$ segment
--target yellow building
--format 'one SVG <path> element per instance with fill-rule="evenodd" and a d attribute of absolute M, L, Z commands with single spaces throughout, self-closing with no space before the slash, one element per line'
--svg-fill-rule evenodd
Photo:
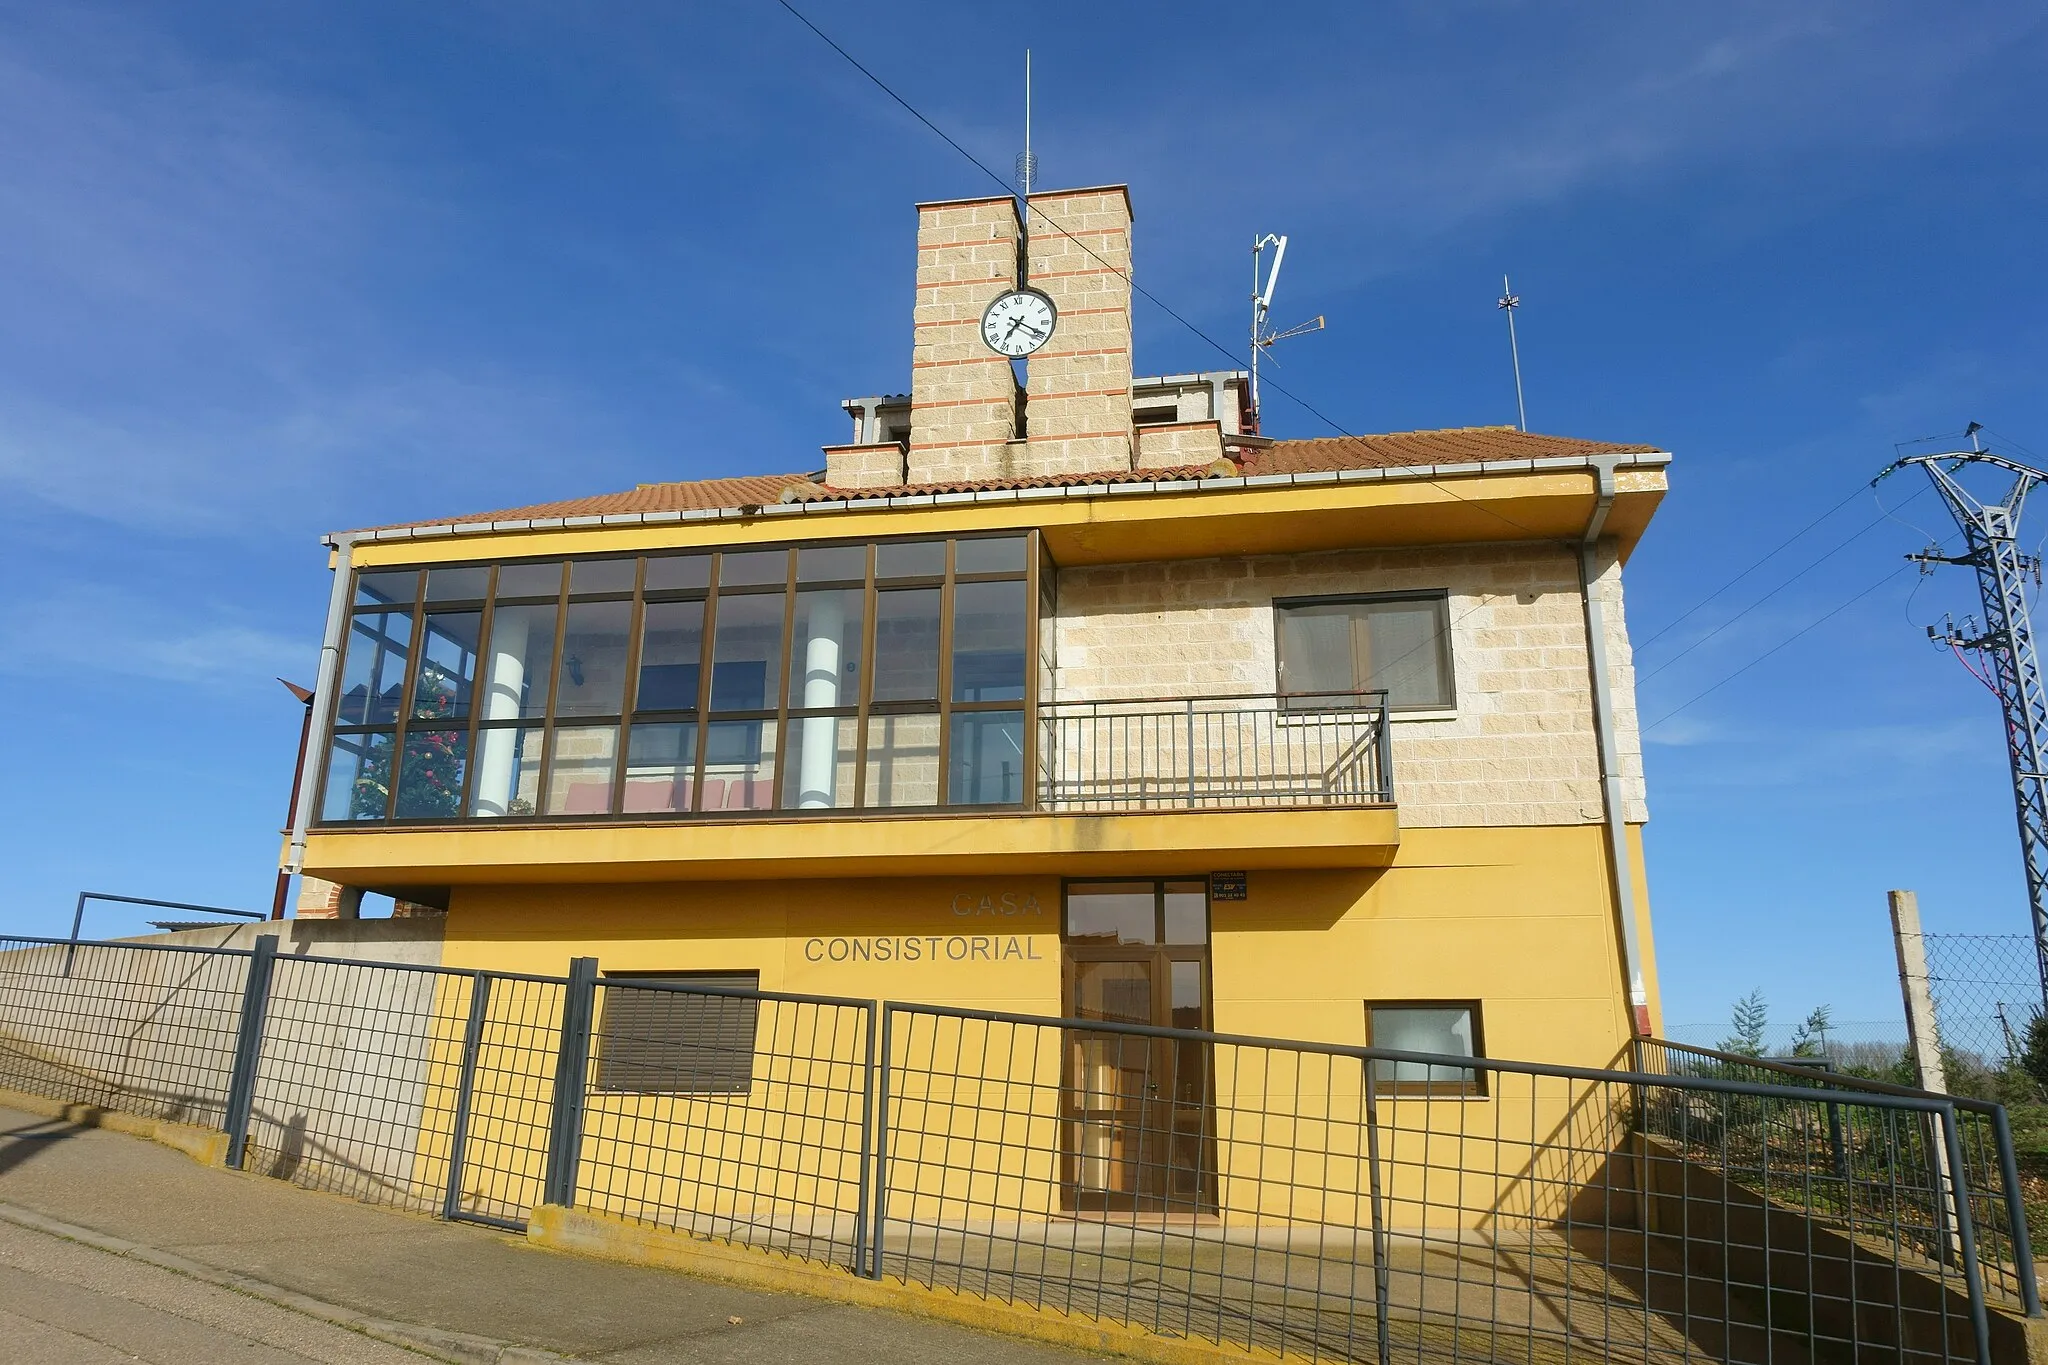
<path fill-rule="evenodd" d="M 1008 198 L 920 205 L 910 394 L 848 401 L 854 431 L 817 472 L 658 484 L 561 503 L 339 534 L 311 751 L 285 864 L 304 876 L 301 913 L 349 913 L 366 889 L 446 911 L 443 965 L 558 974 L 572 956 L 597 957 L 606 976 L 699 975 L 718 984 L 1594 1066 L 1612 1065 L 1658 1010 L 1639 831 L 1646 815 L 1620 572 L 1665 489 L 1665 452 L 1488 427 L 1301 441 L 1260 437 L 1242 373 L 1133 375 L 1128 195 L 1113 187 L 1032 195 L 1028 241 Z M 1061 1129 L 1064 1208 L 1147 1207 L 1151 1165 L 1114 1160 L 1125 1128 L 1180 1124 L 1139 1114 L 1147 1098 L 1089 1085 L 1101 1102 Z M 1471 1095 L 1470 1073 L 1415 1075 L 1390 1062 L 1386 1082 Z M 1204 1092 L 1197 1048 L 1167 1089 Z"/>

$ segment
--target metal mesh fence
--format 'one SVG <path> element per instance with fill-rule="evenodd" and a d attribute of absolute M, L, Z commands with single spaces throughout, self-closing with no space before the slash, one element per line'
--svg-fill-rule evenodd
<path fill-rule="evenodd" d="M 1966 1062 L 1991 1070 L 2016 1063 L 2021 1055 L 2028 1026 L 2042 1008 L 2043 990 L 2033 938 L 2027 935 L 1987 935 L 1932 933 L 1922 935 L 1928 966 L 1928 984 L 1935 1003 L 1937 1025 L 1943 1047 Z"/>
<path fill-rule="evenodd" d="M 874 1013 L 872 1003 L 664 982 L 607 980 L 598 984 L 578 1183 L 581 1206 L 641 1223 L 841 1265 L 857 1263 L 864 1228 Z"/>
<path fill-rule="evenodd" d="M 120 944 L 44 942 L 0 936 L 0 1084 L 149 1117 L 218 1126 L 224 1117 L 249 957 L 248 951 L 156 948 Z"/>
<path fill-rule="evenodd" d="M 557 978 L 274 954 L 274 938 L 253 952 L 0 940 L 0 1085 L 225 1129 L 232 1162 L 313 1187 L 518 1229 L 541 1203 L 1152 1332 L 1314 1360 L 1732 1360 L 1985 1358 L 1993 1327 L 1985 1306 L 2038 1310 L 2005 1110 L 1837 1074 L 1647 1041 L 1610 1069 L 1585 1069 L 779 993 L 698 981 L 600 977 L 589 958 Z"/>

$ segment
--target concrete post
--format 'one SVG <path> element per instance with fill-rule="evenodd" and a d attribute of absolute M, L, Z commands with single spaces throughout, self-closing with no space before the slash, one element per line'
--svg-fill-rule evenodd
<path fill-rule="evenodd" d="M 1926 1090 L 1946 1094 L 1946 1081 L 1941 1057 L 1938 1030 L 1930 988 L 1916 893 L 1906 890 L 1891 890 L 1888 895 L 1897 963 L 1908 1032 L 1909 1050 L 1913 1058 L 1917 1085 Z"/>

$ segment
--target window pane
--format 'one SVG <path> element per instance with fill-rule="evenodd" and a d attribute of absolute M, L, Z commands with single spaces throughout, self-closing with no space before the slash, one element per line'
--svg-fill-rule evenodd
<path fill-rule="evenodd" d="M 633 592 L 637 568 L 636 559 L 578 560 L 571 565 L 570 588 L 571 595 L 612 594 L 628 594 Z"/>
<path fill-rule="evenodd" d="M 1460 1007 L 1374 1007 L 1370 1009 L 1370 1045 L 1379 1049 L 1470 1057 L 1475 1055 L 1470 1008 Z M 1473 1082 L 1476 1073 L 1469 1069 L 1378 1059 L 1374 1061 L 1374 1078 L 1391 1082 L 1456 1084 Z"/>
<path fill-rule="evenodd" d="M 631 602 L 575 602 L 568 607 L 557 686 L 556 717 L 615 715 L 622 711 L 631 615 Z"/>
<path fill-rule="evenodd" d="M 877 594 L 873 696 L 874 701 L 935 701 L 938 695 L 941 594 L 939 588 L 884 591 Z"/>
<path fill-rule="evenodd" d="M 1442 669 L 1445 601 L 1437 599 L 1369 604 L 1366 614 L 1365 688 L 1387 691 L 1390 707 L 1447 707 L 1453 704 L 1448 678 Z"/>
<path fill-rule="evenodd" d="M 790 720 L 790 756 L 785 765 L 783 809 L 850 808 L 855 800 L 857 719 L 849 716 L 798 716 Z"/>
<path fill-rule="evenodd" d="M 1353 673 L 1352 639 L 1354 606 L 1349 603 L 1282 608 L 1279 617 L 1279 656 L 1281 691 L 1289 693 L 1348 692 L 1360 686 Z"/>
<path fill-rule="evenodd" d="M 450 601 L 477 601 L 489 596 L 488 567 L 482 566 L 438 568 L 428 571 L 426 598 L 429 602 Z"/>
<path fill-rule="evenodd" d="M 419 572 L 413 569 L 362 573 L 358 575 L 355 605 L 360 606 L 398 605 L 409 608 L 418 590 Z"/>
<path fill-rule="evenodd" d="M 563 565 L 556 563 L 543 564 L 508 564 L 499 567 L 496 595 L 500 598 L 558 597 L 561 585 Z"/>
<path fill-rule="evenodd" d="M 617 750 L 618 730 L 616 726 L 581 726 L 556 729 L 553 737 L 547 813 L 569 815 L 606 814 L 612 810 L 611 789 Z"/>
<path fill-rule="evenodd" d="M 531 816 L 537 811 L 542 753 L 542 728 L 537 725 L 482 728 L 478 731 L 475 787 L 470 802 L 470 815 L 477 817 Z"/>
<path fill-rule="evenodd" d="M 877 545 L 877 578 L 942 577 L 945 570 L 945 543 L 941 541 L 926 542 L 894 543 L 885 542 Z"/>
<path fill-rule="evenodd" d="M 1094 940 L 1129 945 L 1147 945 L 1156 942 L 1155 910 L 1155 884 L 1150 882 L 1081 884 L 1069 887 L 1066 896 L 1066 935 L 1073 940 Z M 1146 1017 L 1135 1022 L 1151 1023 L 1148 1004 Z"/>
<path fill-rule="evenodd" d="M 635 723 L 629 731 L 626 778 L 623 803 L 625 813 L 656 813 L 689 811 L 695 807 L 692 798 L 696 752 L 697 728 L 694 722 L 675 723 Z"/>
<path fill-rule="evenodd" d="M 955 805 L 994 805 L 1019 803 L 1023 798 L 1022 713 L 1018 711 L 956 713 L 952 714 L 947 803 Z"/>
<path fill-rule="evenodd" d="M 1022 700 L 1025 686 L 1027 616 L 1026 582 L 1020 581 L 957 584 L 954 597 L 952 699 L 958 701 Z"/>
<path fill-rule="evenodd" d="M 963 539 L 955 543 L 955 574 L 960 575 L 991 573 L 1024 573 L 1027 541 L 1022 536 L 990 539 Z"/>
<path fill-rule="evenodd" d="M 1208 926 L 1207 887 L 1201 883 L 1168 882 L 1164 894 L 1165 926 L 1165 942 L 1172 944 L 1200 944 L 1208 941 Z"/>
<path fill-rule="evenodd" d="M 869 807 L 917 807 L 938 805 L 938 760 L 939 720 L 935 714 L 912 715 L 875 715 L 870 717 L 865 772 L 865 805 Z"/>
<path fill-rule="evenodd" d="M 332 743 L 320 818 L 325 821 L 380 820 L 385 818 L 393 737 L 389 732 L 337 735 Z"/>
<path fill-rule="evenodd" d="M 703 603 L 699 601 L 653 602 L 644 607 L 642 651 L 635 705 L 637 711 L 674 710 L 694 711 L 698 706 L 699 672 L 701 663 Z"/>
<path fill-rule="evenodd" d="M 651 557 L 647 562 L 644 589 L 649 592 L 660 591 L 699 590 L 708 587 L 710 575 L 710 557 L 705 555 Z"/>
<path fill-rule="evenodd" d="M 768 710 L 777 709 L 785 594 L 720 595 L 717 605 L 711 704 L 713 711 Z"/>
<path fill-rule="evenodd" d="M 799 551 L 798 582 L 863 581 L 866 575 L 866 546 L 854 546 L 807 548 Z"/>
<path fill-rule="evenodd" d="M 488 647 L 489 658 L 482 711 L 485 721 L 543 717 L 545 713 L 553 661 L 556 609 L 553 605 L 499 606 L 494 610 Z"/>
<path fill-rule="evenodd" d="M 463 719 L 469 715 L 477 663 L 476 648 L 482 620 L 480 613 L 433 613 L 426 616 L 418 677 L 415 683 L 411 715 L 416 719 L 450 720 Z"/>
<path fill-rule="evenodd" d="M 391 724 L 397 719 L 410 649 L 411 607 L 400 610 L 359 612 L 352 618 L 342 676 L 337 722 L 341 725 Z"/>
<path fill-rule="evenodd" d="M 774 720 L 714 721 L 706 727 L 704 780 L 700 808 L 707 811 L 769 810 L 774 807 L 774 775 L 777 726 Z"/>
<path fill-rule="evenodd" d="M 399 773 L 395 817 L 405 819 L 454 817 L 460 813 L 468 755 L 467 732 L 457 729 L 409 730 L 404 741 Z"/>
<path fill-rule="evenodd" d="M 793 625 L 789 702 L 791 709 L 821 709 L 856 706 L 858 699 L 858 668 L 863 640 L 862 622 L 865 594 L 859 589 L 801 591 L 796 597 L 796 613 Z"/>
<path fill-rule="evenodd" d="M 770 551 L 727 552 L 722 555 L 719 573 L 720 587 L 784 584 L 788 579 L 788 552 L 783 550 Z"/>

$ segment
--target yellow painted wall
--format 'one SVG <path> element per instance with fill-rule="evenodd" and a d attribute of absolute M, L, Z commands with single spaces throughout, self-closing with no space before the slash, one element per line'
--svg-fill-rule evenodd
<path fill-rule="evenodd" d="M 1349 1044 L 1363 1042 L 1365 1000 L 1480 999 L 1489 1056 L 1600 1067 L 1621 1061 L 1630 1027 L 1600 827 L 1414 830 L 1388 870 L 1254 871 L 1246 900 L 1212 908 L 1213 1026 L 1220 1031 Z M 1038 1015 L 1060 1014 L 1059 880 L 1048 876 L 922 879 L 457 888 L 448 923 L 447 966 L 561 974 L 571 956 L 596 956 L 605 972 L 759 970 L 764 990 L 912 1001 Z M 594 1095 L 583 1161 L 585 1204 L 631 1217 L 687 1215 L 684 1226 L 718 1236 L 721 1220 L 776 1228 L 778 1237 L 846 1236 L 854 1204 L 855 1072 L 865 1045 L 851 1013 L 769 1003 L 758 1028 L 763 1059 L 750 1095 L 712 1096 Z M 923 1158 L 894 1164 L 892 1215 L 958 1222 L 1001 1211 L 1056 1211 L 1060 1036 L 1056 1031 L 919 1019 L 897 1038 L 897 1126 Z M 1611 1099 L 1574 1082 L 1502 1078 L 1486 1099 L 1381 1099 L 1387 1199 L 1398 1224 L 1478 1227 L 1545 1214 L 1593 1172 L 1544 1167 L 1586 1162 L 1615 1136 Z M 1364 1161 L 1359 1067 L 1279 1051 L 1219 1049 L 1215 1059 L 1220 1202 L 1227 1222 L 1284 1215 L 1356 1225 Z M 490 1129 L 503 1150 L 519 1149 L 518 1123 Z M 1271 1162 L 1285 1148 L 1291 1179 L 1273 1181 Z M 1213 870 L 1162 867 L 1162 876 Z"/>

